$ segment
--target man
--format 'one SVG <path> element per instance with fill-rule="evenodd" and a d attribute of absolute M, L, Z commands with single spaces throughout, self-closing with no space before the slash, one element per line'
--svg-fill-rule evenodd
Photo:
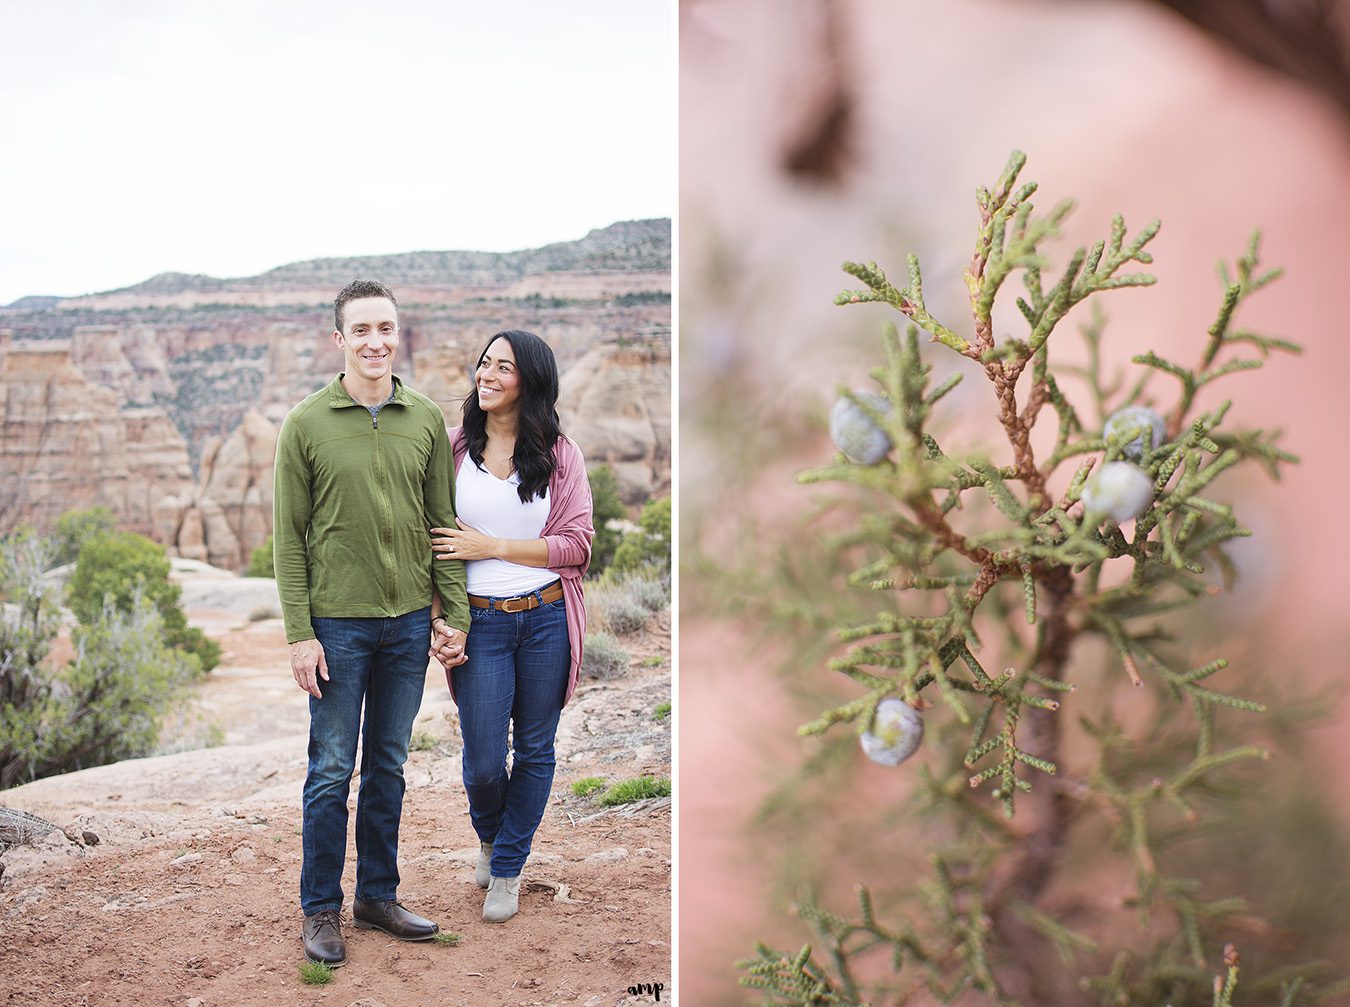
<path fill-rule="evenodd" d="M 433 588 L 441 595 L 445 622 L 437 617 L 437 634 L 449 643 L 451 660 L 462 659 L 469 621 L 463 564 L 433 562 L 428 528 L 454 526 L 451 453 L 441 409 L 391 374 L 399 336 L 394 294 L 377 281 L 356 280 L 336 296 L 334 342 L 344 353 L 345 371 L 289 412 L 278 437 L 274 490 L 274 561 L 295 682 L 310 695 L 309 763 L 303 794 L 303 855 L 301 879 L 304 948 L 307 959 L 340 967 L 347 957 L 340 926 L 348 817 L 347 802 L 365 703 L 361 774 L 356 819 L 357 870 L 352 917 L 357 929 L 378 929 L 404 940 L 429 940 L 438 926 L 406 909 L 397 900 L 397 850 L 409 740 L 424 688 Z"/>

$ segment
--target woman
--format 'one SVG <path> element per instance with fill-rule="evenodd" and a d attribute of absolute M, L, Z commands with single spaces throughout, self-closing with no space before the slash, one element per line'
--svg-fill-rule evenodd
<path fill-rule="evenodd" d="M 463 740 L 463 772 L 473 825 L 481 841 L 476 883 L 487 890 L 482 919 L 502 923 L 517 912 L 521 871 L 549 799 L 555 766 L 554 741 L 561 710 L 575 690 L 580 670 L 585 621 L 581 581 L 589 563 L 593 533 L 591 492 L 580 448 L 562 434 L 555 406 L 560 384 L 552 350 L 535 334 L 511 329 L 494 335 L 478 359 L 474 389 L 465 400 L 463 427 L 449 431 L 454 458 L 457 529 L 432 528 L 436 559 L 466 562 L 471 624 L 462 664 L 437 635 L 432 652 L 445 665 L 451 692 L 458 706 Z M 508 726 L 515 746 L 511 770 L 507 770 Z M 433 612 L 433 628 L 445 625 Z"/>

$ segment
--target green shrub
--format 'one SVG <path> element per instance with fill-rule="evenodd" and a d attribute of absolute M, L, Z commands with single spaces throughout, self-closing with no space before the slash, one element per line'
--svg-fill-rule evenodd
<path fill-rule="evenodd" d="M 621 572 L 616 564 L 586 590 L 587 612 L 592 615 L 595 628 L 618 637 L 627 637 L 640 631 L 646 626 L 651 614 L 667 610 L 670 604 L 670 578 L 668 570 L 662 570 L 655 566 L 643 566 L 636 570 Z M 648 660 L 645 664 L 659 664 L 662 659 L 657 656 L 654 661 Z"/>
<path fill-rule="evenodd" d="M 75 561 L 84 542 L 98 534 L 115 531 L 116 527 L 116 517 L 110 509 L 101 506 L 87 509 L 78 509 L 67 511 L 58 520 L 54 530 L 56 553 L 52 561 L 54 566 L 61 566 Z"/>
<path fill-rule="evenodd" d="M 574 782 L 571 786 L 571 792 L 578 797 L 584 797 L 601 790 L 605 789 L 605 782 L 603 777 L 591 776 Z"/>
<path fill-rule="evenodd" d="M 671 559 L 671 498 L 665 497 L 649 501 L 644 507 L 638 522 L 638 528 L 626 534 L 616 550 L 612 566 L 617 571 L 633 571 L 651 567 L 669 570 Z"/>
<path fill-rule="evenodd" d="M 608 678 L 620 674 L 629 667 L 630 656 L 613 636 L 606 632 L 595 632 L 586 635 L 583 658 L 583 670 L 586 674 L 599 678 Z"/>
<path fill-rule="evenodd" d="M 204 672 L 209 671 L 220 663 L 221 649 L 219 642 L 207 636 L 200 628 L 185 625 L 179 630 L 165 630 L 164 640 L 166 644 L 193 656 L 197 659 L 199 669 Z"/>
<path fill-rule="evenodd" d="M 170 563 L 163 547 L 140 535 L 122 532 L 104 532 L 87 539 L 79 551 L 75 570 L 68 583 L 67 598 L 69 606 L 81 623 L 90 624 L 97 621 L 107 598 L 116 610 L 127 611 L 132 607 L 133 598 L 139 594 L 151 602 L 158 609 L 177 608 L 182 589 L 169 581 Z"/>
<path fill-rule="evenodd" d="M 669 702 L 665 702 L 658 705 L 655 709 L 653 715 L 653 719 L 657 721 L 662 721 L 668 718 L 672 711 L 672 704 Z"/>
<path fill-rule="evenodd" d="M 126 532 L 100 532 L 86 539 L 80 549 L 75 568 L 67 587 L 68 605 L 82 624 L 91 625 L 100 619 L 106 602 L 117 612 L 128 613 L 133 609 L 136 597 L 145 597 L 160 614 L 164 643 L 195 656 L 204 672 L 219 663 L 220 649 L 217 642 L 206 637 L 200 629 L 188 625 L 180 604 L 181 587 L 169 580 L 170 562 L 163 547 L 140 535 Z"/>
<path fill-rule="evenodd" d="M 273 537 L 270 533 L 263 542 L 251 551 L 249 564 L 245 576 L 271 578 L 275 577 L 273 555 Z"/>
<path fill-rule="evenodd" d="M 128 612 L 108 606 L 89 624 L 75 628 L 72 638 L 76 657 L 59 669 L 46 659 L 58 629 L 58 607 L 54 593 L 41 582 L 43 563 L 56 551 L 48 545 L 46 552 L 31 538 L 10 540 L 0 552 L 0 574 L 14 606 L 0 613 L 0 789 L 56 774 L 144 755 L 154 750 L 162 716 L 184 697 L 187 685 L 196 677 L 196 661 L 164 645 L 160 614 L 146 597 L 133 598 Z"/>
<path fill-rule="evenodd" d="M 629 587 L 639 602 L 648 611 L 654 613 L 669 607 L 671 599 L 671 583 L 668 569 L 663 572 L 652 569 L 627 576 Z"/>
<path fill-rule="evenodd" d="M 637 632 L 646 624 L 649 613 L 642 602 L 620 584 L 599 585 L 587 594 L 588 612 L 594 614 L 597 625 L 618 636 L 626 636 Z"/>
<path fill-rule="evenodd" d="M 671 784 L 669 778 L 657 778 L 644 776 L 627 780 L 613 785 L 599 798 L 599 803 L 607 807 L 630 803 L 650 798 L 671 796 Z"/>
<path fill-rule="evenodd" d="M 596 576 L 604 572 L 611 562 L 622 535 L 610 523 L 627 518 L 627 511 L 619 494 L 617 481 L 609 464 L 600 464 L 589 472 L 589 481 L 592 495 L 594 535 L 588 576 Z"/>

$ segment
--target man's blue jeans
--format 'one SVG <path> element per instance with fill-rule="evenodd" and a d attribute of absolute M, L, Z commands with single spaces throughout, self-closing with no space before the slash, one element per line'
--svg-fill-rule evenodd
<path fill-rule="evenodd" d="M 490 608 L 470 608 L 472 623 L 467 643 L 468 661 L 452 670 L 463 738 L 463 773 L 473 826 L 481 841 L 494 844 L 490 873 L 497 877 L 518 877 L 530 852 L 533 837 L 547 807 L 555 769 L 554 742 L 568 680 L 570 656 L 564 601 L 560 600 L 525 612 L 509 613 Z M 507 769 L 508 726 L 513 750 L 511 770 Z"/>
<path fill-rule="evenodd" d="M 324 650 L 330 680 L 317 680 L 322 699 L 309 698 L 311 716 L 308 770 L 303 793 L 303 856 L 301 876 L 301 903 L 305 916 L 327 909 L 340 909 L 344 901 L 341 880 L 346 858 L 348 815 L 347 804 L 359 736 L 362 740 L 361 773 L 356 819 L 356 897 L 383 902 L 398 897 L 397 847 L 405 784 L 403 775 L 413 722 L 421 703 L 428 664 L 430 609 L 425 608 L 394 618 L 314 618 L 311 623 Z M 364 729 L 360 724 L 364 700 Z"/>

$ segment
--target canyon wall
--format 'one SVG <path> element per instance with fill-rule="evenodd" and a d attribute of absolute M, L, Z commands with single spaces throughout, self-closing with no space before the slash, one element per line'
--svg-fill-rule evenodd
<path fill-rule="evenodd" d="M 24 523 L 48 530 L 67 509 L 107 505 L 126 529 L 148 535 L 183 556 L 238 570 L 270 532 L 272 471 L 277 430 L 288 408 L 332 379 L 343 360 L 332 339 L 332 296 L 354 275 L 379 276 L 399 296 L 401 342 L 394 373 L 441 405 L 451 426 L 458 422 L 476 358 L 495 332 L 508 327 L 534 330 L 552 345 L 563 377 L 559 409 L 566 432 L 579 443 L 590 465 L 610 464 L 630 505 L 671 492 L 670 221 L 636 221 L 614 225 L 574 242 L 518 253 L 428 253 L 297 263 L 237 281 L 167 274 L 123 290 L 0 311 L 0 535 Z"/>

